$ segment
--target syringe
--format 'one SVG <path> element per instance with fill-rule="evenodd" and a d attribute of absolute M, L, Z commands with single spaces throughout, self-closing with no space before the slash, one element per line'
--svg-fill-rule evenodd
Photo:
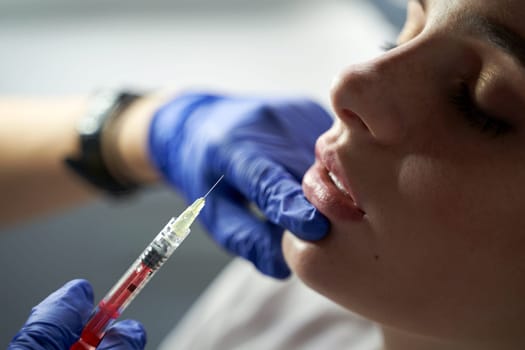
<path fill-rule="evenodd" d="M 190 231 L 190 227 L 204 206 L 206 197 L 224 177 L 222 176 L 204 196 L 197 199 L 176 218 L 171 219 L 120 279 L 100 302 L 93 312 L 91 317 L 84 328 L 78 341 L 69 350 L 79 350 L 94 349 L 98 346 L 106 331 L 142 289 L 188 235 Z"/>

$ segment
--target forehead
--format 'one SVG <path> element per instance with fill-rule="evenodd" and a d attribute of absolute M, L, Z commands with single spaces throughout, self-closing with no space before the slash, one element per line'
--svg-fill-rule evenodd
<path fill-rule="evenodd" d="M 503 21 L 513 22 L 517 25 L 522 25 L 525 29 L 525 24 L 522 24 L 522 19 L 525 14 L 525 1 L 521 0 L 419 0 L 429 12 L 438 11 L 441 15 L 450 14 L 454 17 L 458 15 L 469 13 L 474 13 Z"/>

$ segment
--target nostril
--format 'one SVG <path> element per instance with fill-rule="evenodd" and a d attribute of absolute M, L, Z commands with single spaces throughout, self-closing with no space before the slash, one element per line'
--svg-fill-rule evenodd
<path fill-rule="evenodd" d="M 363 121 L 357 114 L 350 110 L 345 108 L 346 109 L 342 109 L 342 114 L 341 118 L 344 122 L 349 124 L 350 126 L 363 128 L 364 130 L 369 131 L 370 131 L 368 127 Z"/>

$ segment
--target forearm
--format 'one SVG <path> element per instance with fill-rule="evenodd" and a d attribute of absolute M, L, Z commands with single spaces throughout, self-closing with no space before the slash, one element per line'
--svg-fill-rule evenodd
<path fill-rule="evenodd" d="M 88 103 L 88 97 L 18 98 L 0 98 L 0 226 L 45 213 L 73 206 L 100 195 L 99 191 L 95 190 L 64 166 L 63 158 L 79 153 L 78 136 L 75 127 L 79 119 L 85 114 Z M 115 164 L 111 164 L 110 168 L 141 183 L 154 181 L 157 177 L 147 158 L 147 129 L 152 115 L 163 99 L 155 96 L 138 100 L 127 109 L 119 119 L 114 139 L 102 142 L 113 149 L 112 153 Z"/>
<path fill-rule="evenodd" d="M 62 163 L 62 159 L 76 151 L 76 139 L 75 124 L 85 109 L 87 99 L 83 97 L 53 98 L 24 98 L 12 97 L 0 99 L 0 194 L 0 223 L 4 225 L 26 217 L 86 200 L 94 195 L 86 187 L 69 173 Z"/>

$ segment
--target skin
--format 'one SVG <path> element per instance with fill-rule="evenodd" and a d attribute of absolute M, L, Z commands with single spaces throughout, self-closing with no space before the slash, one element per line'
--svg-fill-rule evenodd
<path fill-rule="evenodd" d="M 79 153 L 78 136 L 75 128 L 79 119 L 87 113 L 88 98 L 83 96 L 69 97 L 13 97 L 0 97 L 0 162 L 3 166 L 0 170 L 0 192 L 5 200 L 0 201 L 0 228 L 86 202 L 101 196 L 100 192 L 90 187 L 76 175 L 64 166 L 63 159 L 67 156 L 73 156 Z M 111 137 L 103 137 L 102 152 L 109 161 L 110 169 L 116 176 L 131 179 L 137 183 L 148 184 L 158 180 L 159 175 L 149 161 L 147 153 L 147 127 L 154 113 L 167 99 L 167 93 L 141 98 L 125 110 L 118 123 L 112 127 Z"/>
<path fill-rule="evenodd" d="M 287 231 L 283 240 L 284 253 L 289 266 L 306 284 L 338 303 L 378 323 L 383 331 L 385 349 L 525 349 L 525 260 L 523 253 L 525 246 L 525 185 L 525 130 L 521 114 L 525 106 L 525 70 L 516 58 L 465 24 L 474 15 L 495 19 L 525 37 L 525 7 L 520 0 L 428 0 L 423 3 L 410 1 L 406 26 L 399 38 L 398 47 L 369 62 L 347 68 L 336 78 L 332 92 L 333 108 L 337 116 L 334 126 L 318 139 L 318 149 L 335 154 L 356 202 L 365 213 L 362 220 L 344 220 L 327 210 L 329 203 L 319 209 L 331 220 L 331 233 L 319 242 L 304 242 Z M 482 130 L 483 118 L 468 115 L 451 100 L 462 91 L 465 85 L 477 107 L 510 127 L 508 131 Z M 313 168 L 304 176 L 303 185 L 306 196 L 315 204 L 323 194 L 313 179 Z"/>

